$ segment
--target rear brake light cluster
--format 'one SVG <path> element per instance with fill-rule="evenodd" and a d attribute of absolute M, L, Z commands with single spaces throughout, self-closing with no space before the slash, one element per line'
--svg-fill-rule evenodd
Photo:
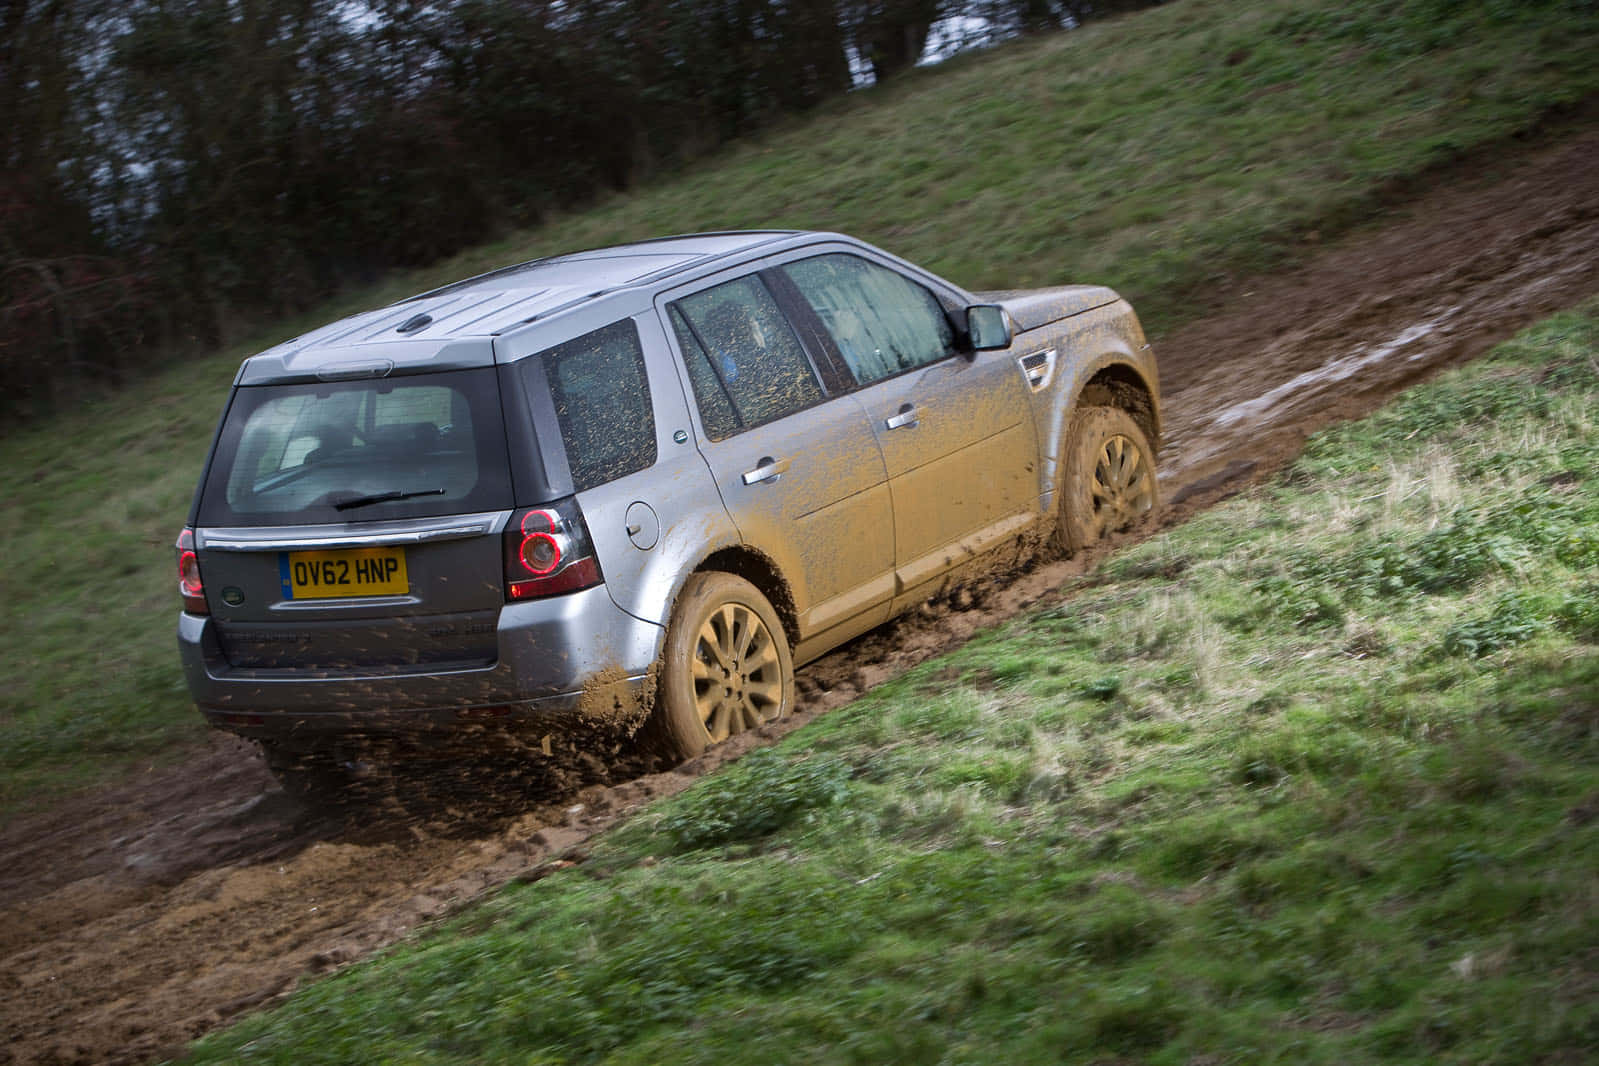
<path fill-rule="evenodd" d="M 208 614 L 208 608 L 198 560 L 195 537 L 192 528 L 185 527 L 181 532 L 175 545 L 180 592 L 184 610 L 194 614 Z"/>
<path fill-rule="evenodd" d="M 518 601 L 576 591 L 598 585 L 603 579 L 586 526 L 575 500 L 569 498 L 558 502 L 514 512 L 504 534 L 506 594 L 507 601 Z"/>

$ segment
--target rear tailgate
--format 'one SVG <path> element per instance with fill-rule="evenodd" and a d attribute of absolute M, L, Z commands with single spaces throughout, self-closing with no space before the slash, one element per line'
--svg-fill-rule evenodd
<path fill-rule="evenodd" d="M 504 599 L 500 535 L 509 511 L 389 522 L 283 528 L 200 528 L 197 545 L 219 643 L 231 666 L 316 670 L 385 667 L 481 666 L 495 660 L 498 614 Z"/>
<path fill-rule="evenodd" d="M 227 660 L 236 667 L 312 671 L 482 665 L 497 658 L 496 629 L 504 597 L 501 531 L 512 509 L 513 495 L 497 372 L 486 367 L 389 376 L 377 372 L 358 379 L 281 381 L 238 387 L 228 407 L 197 502 L 194 525 L 200 569 L 218 641 Z"/>

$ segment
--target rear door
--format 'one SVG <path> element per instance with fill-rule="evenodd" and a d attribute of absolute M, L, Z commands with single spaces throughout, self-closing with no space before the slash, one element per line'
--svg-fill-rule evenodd
<path fill-rule="evenodd" d="M 1026 384 L 1015 360 L 1006 352 L 959 353 L 946 310 L 926 286 L 887 265 L 839 251 L 784 264 L 781 271 L 820 320 L 826 338 L 859 387 L 853 396 L 864 408 L 883 455 L 891 489 L 894 517 L 897 594 L 904 602 L 925 595 L 926 586 L 956 564 L 1009 538 L 1035 520 L 1037 504 L 1037 443 Z"/>
<path fill-rule="evenodd" d="M 885 619 L 893 587 L 893 517 L 884 462 L 865 412 L 851 400 L 830 395 L 813 361 L 760 274 L 749 274 L 672 298 L 663 308 L 690 381 L 703 429 L 701 451 L 742 540 L 772 558 L 791 585 L 803 640 L 848 622 L 861 629 Z"/>
<path fill-rule="evenodd" d="M 503 578 L 499 538 L 512 498 L 495 370 L 484 368 L 404 377 L 240 387 L 229 409 L 199 501 L 197 539 L 210 608 L 224 654 L 235 668 L 325 670 L 479 665 L 494 661 Z"/>

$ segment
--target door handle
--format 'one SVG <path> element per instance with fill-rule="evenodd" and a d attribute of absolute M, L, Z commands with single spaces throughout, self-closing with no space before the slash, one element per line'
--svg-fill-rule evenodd
<path fill-rule="evenodd" d="M 920 415 L 917 406 L 908 402 L 901 405 L 898 413 L 885 419 L 885 427 L 890 430 L 906 427 L 914 427 L 918 424 Z"/>
<path fill-rule="evenodd" d="M 760 459 L 755 469 L 745 472 L 742 476 L 742 480 L 745 485 L 751 485 L 762 482 L 771 483 L 777 482 L 782 474 L 789 469 L 791 461 L 787 458 L 779 460 L 767 456 Z"/>

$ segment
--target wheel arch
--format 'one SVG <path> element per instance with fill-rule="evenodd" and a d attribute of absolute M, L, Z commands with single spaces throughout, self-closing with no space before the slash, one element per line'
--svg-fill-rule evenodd
<path fill-rule="evenodd" d="M 1125 363 L 1114 362 L 1097 369 L 1082 386 L 1072 406 L 1073 411 L 1090 406 L 1107 406 L 1119 408 L 1127 412 L 1144 432 L 1153 450 L 1158 454 L 1161 447 L 1161 418 L 1154 392 L 1149 383 L 1137 369 Z"/>
<path fill-rule="evenodd" d="M 769 556 L 746 545 L 734 545 L 715 550 L 695 568 L 694 573 L 714 571 L 730 573 L 750 583 L 765 597 L 779 617 L 791 649 L 799 645 L 798 613 L 790 586 Z"/>

